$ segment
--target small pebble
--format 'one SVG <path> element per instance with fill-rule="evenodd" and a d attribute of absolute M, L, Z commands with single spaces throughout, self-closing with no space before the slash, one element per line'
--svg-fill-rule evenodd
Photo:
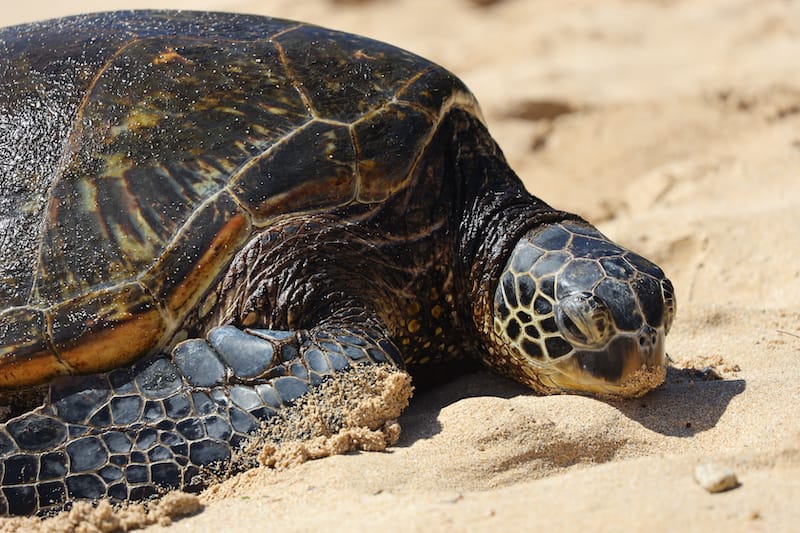
<path fill-rule="evenodd" d="M 694 472 L 694 477 L 697 483 L 709 493 L 717 493 L 733 489 L 739 486 L 738 480 L 732 469 L 715 463 L 705 463 L 697 466 Z"/>

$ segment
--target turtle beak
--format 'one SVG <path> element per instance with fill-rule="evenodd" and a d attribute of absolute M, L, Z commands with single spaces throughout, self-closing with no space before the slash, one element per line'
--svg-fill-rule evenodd
<path fill-rule="evenodd" d="M 620 334 L 611 339 L 603 349 L 589 350 L 584 348 L 576 349 L 570 356 L 554 361 L 551 368 L 553 372 L 543 376 L 543 381 L 550 381 L 554 387 L 578 392 L 585 392 L 603 396 L 626 397 L 639 397 L 662 383 L 666 374 L 665 334 L 663 326 L 657 329 L 645 325 L 636 334 Z"/>

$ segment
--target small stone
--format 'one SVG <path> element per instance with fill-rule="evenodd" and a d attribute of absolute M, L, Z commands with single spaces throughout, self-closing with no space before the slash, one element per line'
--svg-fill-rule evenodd
<path fill-rule="evenodd" d="M 738 480 L 732 469 L 715 463 L 705 463 L 697 466 L 694 472 L 694 477 L 697 483 L 709 493 L 718 493 L 733 489 L 739 486 Z"/>

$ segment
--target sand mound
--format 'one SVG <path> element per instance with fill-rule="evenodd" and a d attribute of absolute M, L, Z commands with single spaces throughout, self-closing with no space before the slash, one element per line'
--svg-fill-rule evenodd
<path fill-rule="evenodd" d="M 55 517 L 43 520 L 35 518 L 19 518 L 5 519 L 0 522 L 0 532 L 63 533 L 75 532 L 80 533 L 109 533 L 139 529 L 151 525 L 169 526 L 176 519 L 194 514 L 202 510 L 203 506 L 197 496 L 175 491 L 166 494 L 157 501 L 150 504 L 130 504 L 115 508 L 107 501 L 101 501 L 96 505 L 82 502 L 75 504 L 70 511 L 61 513 Z"/>

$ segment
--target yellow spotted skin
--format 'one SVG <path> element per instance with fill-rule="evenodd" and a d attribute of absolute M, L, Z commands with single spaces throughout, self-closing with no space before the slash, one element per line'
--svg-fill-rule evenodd
<path fill-rule="evenodd" d="M 411 296 L 404 308 L 405 313 L 397 314 L 387 321 L 395 339 L 403 346 L 404 362 L 407 368 L 412 369 L 453 359 L 463 351 L 463 341 L 453 334 L 451 324 L 457 319 L 455 310 L 452 305 L 454 301 L 452 278 L 447 276 L 445 269 L 437 268 L 433 270 L 442 276 L 441 286 L 429 288 Z"/>
<path fill-rule="evenodd" d="M 493 308 L 493 333 L 496 351 L 511 374 L 543 391 L 566 390 L 604 394 L 637 394 L 630 388 L 641 386 L 644 392 L 663 377 L 665 361 L 664 340 L 675 312 L 674 290 L 661 269 L 646 259 L 611 242 L 593 227 L 575 222 L 563 222 L 542 227 L 530 232 L 518 242 L 501 276 L 495 292 Z"/>

